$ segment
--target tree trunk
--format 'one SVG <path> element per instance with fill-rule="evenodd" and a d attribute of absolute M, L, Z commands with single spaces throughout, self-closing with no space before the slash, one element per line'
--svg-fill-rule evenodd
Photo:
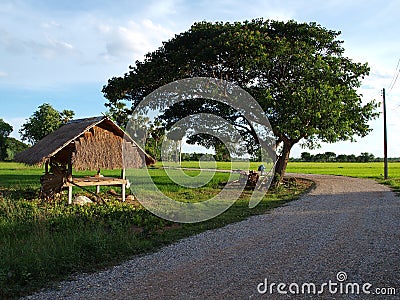
<path fill-rule="evenodd" d="M 289 160 L 290 152 L 293 145 L 293 143 L 289 142 L 283 142 L 283 147 L 281 155 L 278 157 L 277 162 L 275 168 L 275 177 L 273 183 L 273 185 L 277 186 L 278 184 L 282 182 L 284 176 L 286 171 L 287 164 Z"/>

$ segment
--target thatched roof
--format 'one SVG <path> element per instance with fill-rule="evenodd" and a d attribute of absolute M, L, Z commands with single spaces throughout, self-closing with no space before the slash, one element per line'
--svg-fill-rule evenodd
<path fill-rule="evenodd" d="M 51 159 L 58 162 L 66 163 L 70 160 L 73 164 L 75 169 L 82 169 L 95 170 L 100 168 L 105 169 L 113 169 L 132 166 L 135 167 L 145 164 L 147 165 L 155 163 L 155 160 L 148 155 L 117 125 L 110 118 L 103 116 L 90 118 L 73 120 L 64 125 L 52 133 L 46 136 L 31 147 L 15 156 L 15 161 L 21 162 L 32 165 L 43 164 Z M 125 153 L 129 153 L 129 157 L 123 157 L 122 152 L 123 146 Z M 127 164 L 127 159 L 132 163 Z"/>

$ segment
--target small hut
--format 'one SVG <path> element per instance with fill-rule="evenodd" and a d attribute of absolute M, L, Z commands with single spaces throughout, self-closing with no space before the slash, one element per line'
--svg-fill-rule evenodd
<path fill-rule="evenodd" d="M 155 163 L 155 160 L 148 155 L 117 125 L 109 117 L 101 116 L 90 118 L 72 120 L 44 138 L 28 149 L 16 155 L 15 161 L 22 162 L 30 165 L 45 164 L 45 173 L 41 178 L 41 191 L 43 196 L 49 198 L 60 192 L 64 188 L 68 188 L 68 202 L 72 204 L 72 186 L 95 186 L 98 193 L 100 185 L 120 185 L 122 189 L 122 197 L 125 202 L 125 189 L 127 182 L 125 178 L 125 168 L 138 168 Z M 90 177 L 78 178 L 72 178 L 72 167 L 76 170 L 88 170 L 97 171 L 96 175 Z M 100 175 L 100 169 L 122 169 L 121 178 L 107 177 Z"/>

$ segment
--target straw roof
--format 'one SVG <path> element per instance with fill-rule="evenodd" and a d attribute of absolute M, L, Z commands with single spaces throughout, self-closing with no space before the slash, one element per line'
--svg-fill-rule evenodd
<path fill-rule="evenodd" d="M 21 162 L 32 165 L 42 164 L 51 160 L 57 162 L 66 164 L 71 161 L 76 170 L 116 169 L 126 167 L 138 167 L 155 163 L 155 160 L 152 158 L 141 148 L 117 125 L 110 118 L 103 116 L 90 118 L 73 120 L 64 125 L 52 133 L 46 136 L 31 147 L 16 155 L 15 161 Z"/>

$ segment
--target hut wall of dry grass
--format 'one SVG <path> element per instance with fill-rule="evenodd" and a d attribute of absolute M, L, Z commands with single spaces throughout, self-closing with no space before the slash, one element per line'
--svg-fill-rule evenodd
<path fill-rule="evenodd" d="M 98 126 L 94 126 L 75 141 L 75 150 L 72 154 L 72 163 L 75 170 L 118 169 L 125 167 L 128 168 L 139 168 L 145 166 L 146 164 L 145 154 L 136 146 L 111 132 Z"/>

